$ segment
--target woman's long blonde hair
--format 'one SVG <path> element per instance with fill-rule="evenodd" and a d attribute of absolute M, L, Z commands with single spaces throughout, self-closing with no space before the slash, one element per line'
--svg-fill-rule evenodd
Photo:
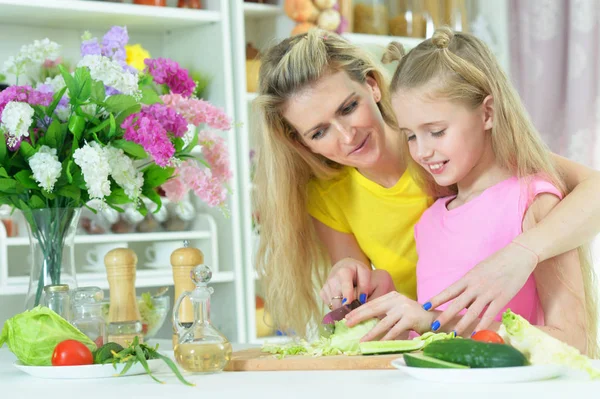
<path fill-rule="evenodd" d="M 368 76 L 374 78 L 381 91 L 381 99 L 378 105 L 386 125 L 397 128 L 387 89 L 388 83 L 376 61 L 366 52 L 337 35 L 324 30 L 312 29 L 307 33 L 288 38 L 271 48 L 262 55 L 259 79 L 259 95 L 254 102 L 255 117 L 257 121 L 258 144 L 254 202 L 260 219 L 260 243 L 256 256 L 256 266 L 263 285 L 266 309 L 272 316 L 278 328 L 290 330 L 301 336 L 305 335 L 308 326 L 318 322 L 322 307 L 318 305 L 317 294 L 324 282 L 331 265 L 325 250 L 320 244 L 307 209 L 307 184 L 312 178 L 327 179 L 335 177 L 340 171 L 342 166 L 313 153 L 302 144 L 297 132 L 283 117 L 284 108 L 290 97 L 314 84 L 326 75 L 342 71 L 357 83 L 365 83 Z"/>
<path fill-rule="evenodd" d="M 399 64 L 394 74 L 390 88 L 392 95 L 398 91 L 420 88 L 433 83 L 432 96 L 459 102 L 473 109 L 479 107 L 487 96 L 493 96 L 493 126 L 491 130 L 492 147 L 497 161 L 502 167 L 513 172 L 516 176 L 526 178 L 534 175 L 543 176 L 566 194 L 571 190 L 565 183 L 554 163 L 550 152 L 532 123 L 519 96 L 488 47 L 480 40 L 471 34 L 453 31 L 445 26 L 436 30 L 431 39 L 425 40 L 405 55 L 402 45 L 392 42 L 384 55 L 383 62 L 398 60 Z M 597 356 L 597 302 L 593 269 L 585 248 L 579 248 L 581 268 L 584 281 L 586 307 L 587 351 L 589 356 Z M 429 195 L 438 196 L 456 193 L 457 187 L 439 187 L 429 173 L 410 158 L 408 167 L 417 181 Z"/>

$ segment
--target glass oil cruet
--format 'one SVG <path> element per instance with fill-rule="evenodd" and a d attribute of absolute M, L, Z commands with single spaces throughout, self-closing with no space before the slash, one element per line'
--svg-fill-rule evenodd
<path fill-rule="evenodd" d="M 218 331 L 210 322 L 210 297 L 214 290 L 206 284 L 212 279 L 212 272 L 208 266 L 202 264 L 192 269 L 191 278 L 197 287 L 192 291 L 184 291 L 179 297 L 173 311 L 173 323 L 178 333 L 178 343 L 174 349 L 175 358 L 179 365 L 186 370 L 192 372 L 209 373 L 222 371 L 230 361 L 232 352 L 232 346 L 225 336 Z M 188 328 L 179 321 L 179 308 L 183 300 L 189 296 L 193 307 L 194 317 L 192 325 Z"/>

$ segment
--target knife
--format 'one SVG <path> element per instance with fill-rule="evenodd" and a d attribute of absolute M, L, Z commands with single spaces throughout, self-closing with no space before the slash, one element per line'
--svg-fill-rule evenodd
<path fill-rule="evenodd" d="M 330 312 L 325 315 L 319 328 L 320 335 L 324 337 L 328 337 L 334 333 L 335 329 L 335 322 L 343 320 L 345 316 L 353 310 L 357 308 L 363 304 L 357 299 L 356 299 L 349 304 L 344 305 Z"/>

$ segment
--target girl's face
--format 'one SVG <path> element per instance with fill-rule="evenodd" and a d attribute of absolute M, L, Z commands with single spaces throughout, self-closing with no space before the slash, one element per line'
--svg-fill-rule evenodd
<path fill-rule="evenodd" d="M 288 122 L 296 129 L 300 142 L 310 150 L 340 164 L 361 168 L 367 168 L 376 164 L 382 154 L 385 143 L 385 124 L 377 104 L 381 97 L 381 93 L 375 79 L 368 77 L 366 83 L 362 84 L 355 82 L 343 71 L 322 77 L 318 82 L 293 96 L 287 102 L 283 115 Z"/>
<path fill-rule="evenodd" d="M 477 166 L 487 164 L 489 157 L 494 155 L 491 149 L 491 135 L 489 131 L 492 127 L 492 97 L 488 96 L 480 106 L 473 110 L 459 103 L 442 100 L 433 101 L 424 96 L 422 91 L 410 90 L 402 93 L 398 92 L 392 96 L 392 105 L 398 119 L 399 126 L 407 138 L 411 156 L 414 160 L 433 176 L 437 184 L 441 186 L 448 186 L 461 182 L 471 174 L 477 172 Z"/>

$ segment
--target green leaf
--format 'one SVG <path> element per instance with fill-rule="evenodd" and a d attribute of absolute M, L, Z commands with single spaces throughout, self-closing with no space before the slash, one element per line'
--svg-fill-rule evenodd
<path fill-rule="evenodd" d="M 62 65 L 58 65 L 61 74 L 69 91 L 70 103 L 72 104 L 76 104 L 77 100 L 76 96 L 79 91 L 78 85 L 76 81 L 73 77 Z"/>
<path fill-rule="evenodd" d="M 73 159 L 69 160 L 65 169 L 65 170 L 67 177 L 68 183 L 71 184 L 73 183 L 73 177 L 71 173 L 71 167 L 73 164 Z"/>
<path fill-rule="evenodd" d="M 87 130 L 87 133 L 95 133 L 100 131 L 106 127 L 110 124 L 110 119 L 106 119 L 100 124 L 92 128 Z"/>
<path fill-rule="evenodd" d="M 46 110 L 46 115 L 51 117 L 56 108 L 58 104 L 64 95 L 67 89 L 67 87 L 63 87 L 61 90 L 53 95 L 53 101 L 50 105 Z"/>
<path fill-rule="evenodd" d="M 183 152 L 188 153 L 189 153 L 195 148 L 198 143 L 198 133 L 196 129 L 192 141 L 184 148 Z"/>
<path fill-rule="evenodd" d="M 44 208 L 47 206 L 45 201 L 39 196 L 38 195 L 34 195 L 28 200 L 29 206 L 33 209 L 39 209 Z"/>
<path fill-rule="evenodd" d="M 105 101 L 106 97 L 104 83 L 100 81 L 93 81 L 92 86 L 92 91 L 91 96 L 92 100 L 96 103 L 102 103 Z"/>
<path fill-rule="evenodd" d="M 1 167 L 0 168 L 0 177 L 4 177 L 8 178 L 9 177 L 5 169 Z"/>
<path fill-rule="evenodd" d="M 111 139 L 115 136 L 116 132 L 116 122 L 113 114 L 111 113 L 109 117 L 110 127 L 108 134 L 108 138 Z"/>
<path fill-rule="evenodd" d="M 143 87 L 141 91 L 142 91 L 142 96 L 141 103 L 144 104 L 151 105 L 157 103 L 162 103 L 162 101 L 159 96 L 158 94 L 153 88 L 149 87 Z"/>
<path fill-rule="evenodd" d="M 116 125 L 120 127 L 126 118 L 131 115 L 135 113 L 140 112 L 141 108 L 141 104 L 137 104 L 131 107 L 130 107 L 119 113 L 117 118 L 116 119 Z"/>
<path fill-rule="evenodd" d="M 174 145 L 176 153 L 178 153 L 182 151 L 185 143 L 184 144 L 184 140 L 181 138 L 175 138 L 174 141 Z"/>
<path fill-rule="evenodd" d="M 75 79 L 78 84 L 80 90 L 77 94 L 77 97 L 80 103 L 86 102 L 89 98 L 91 94 L 92 86 L 92 81 L 89 69 L 86 67 L 81 67 L 76 69 L 75 74 Z"/>
<path fill-rule="evenodd" d="M 81 137 L 83 131 L 85 127 L 85 119 L 82 117 L 78 115 L 75 114 L 70 117 L 68 126 L 70 131 L 73 133 L 77 141 L 79 141 Z"/>
<path fill-rule="evenodd" d="M 173 174 L 175 169 L 171 167 L 167 167 L 163 168 L 157 165 L 153 164 L 144 170 L 144 189 L 155 188 L 161 185 L 167 181 Z"/>
<path fill-rule="evenodd" d="M 37 150 L 32 147 L 28 142 L 22 140 L 21 145 L 19 151 L 26 160 L 27 160 L 37 152 Z"/>
<path fill-rule="evenodd" d="M 79 200 L 81 196 L 81 191 L 79 188 L 72 185 L 69 185 L 61 187 L 57 190 L 56 189 L 56 194 L 62 196 L 74 199 L 75 201 L 79 201 Z"/>
<path fill-rule="evenodd" d="M 153 213 L 157 213 L 160 210 L 162 206 L 162 202 L 161 198 L 158 194 L 154 189 L 148 189 L 150 188 L 142 190 L 142 194 L 145 196 L 157 205 L 157 210 Z"/>
<path fill-rule="evenodd" d="M 133 156 L 139 159 L 144 159 L 148 157 L 148 155 L 142 146 L 127 140 L 122 139 L 120 140 L 116 140 L 111 143 L 113 147 L 119 148 L 128 154 Z"/>
<path fill-rule="evenodd" d="M 4 163 L 6 159 L 8 153 L 7 149 L 6 142 L 4 135 L 4 131 L 0 130 L 0 163 Z"/>
<path fill-rule="evenodd" d="M 57 150 L 61 144 L 62 145 L 64 141 L 64 137 L 62 137 L 62 131 L 60 123 L 57 119 L 54 119 L 48 128 L 48 129 L 44 136 L 46 144 L 47 145 Z"/>
<path fill-rule="evenodd" d="M 9 178 L 0 178 L 0 190 L 1 192 L 10 193 L 16 193 L 17 183 L 18 182 L 14 180 Z"/>
<path fill-rule="evenodd" d="M 107 197 L 106 198 L 107 203 L 118 204 L 127 204 L 132 202 L 127 196 L 124 191 L 124 189 L 120 187 L 115 187 L 117 188 L 111 189 L 111 194 Z"/>
<path fill-rule="evenodd" d="M 22 170 L 14 175 L 15 179 L 22 185 L 26 188 L 31 189 L 40 189 L 39 185 L 37 183 L 32 176 L 32 172 L 28 170 Z"/>
<path fill-rule="evenodd" d="M 56 199 L 56 194 L 54 193 L 50 193 L 45 190 L 41 190 L 42 195 L 47 198 L 47 199 L 52 200 Z"/>
<path fill-rule="evenodd" d="M 104 105 L 105 109 L 110 112 L 118 113 L 126 109 L 134 106 L 138 104 L 137 100 L 133 97 L 128 95 L 121 94 L 117 94 L 109 97 L 105 100 Z"/>

